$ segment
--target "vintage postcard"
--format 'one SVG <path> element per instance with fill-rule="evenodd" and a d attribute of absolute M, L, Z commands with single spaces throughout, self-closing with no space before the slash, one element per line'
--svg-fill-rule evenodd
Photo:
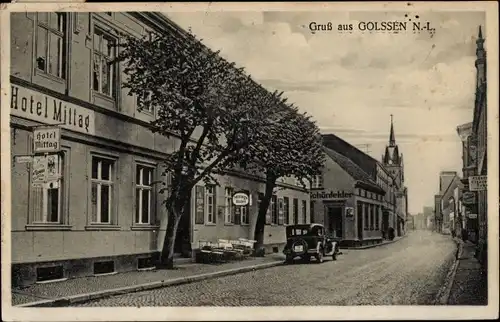
<path fill-rule="evenodd" d="M 29 2 L 1 6 L 2 274 L 2 318 L 7 321 L 134 320 L 243 320 L 498 319 L 499 282 L 498 251 L 498 4 L 494 2 L 446 2 L 148 3 L 113 3 Z"/>

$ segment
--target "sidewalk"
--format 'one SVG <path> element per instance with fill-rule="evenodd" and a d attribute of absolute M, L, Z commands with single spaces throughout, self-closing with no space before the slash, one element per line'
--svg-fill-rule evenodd
<path fill-rule="evenodd" d="M 447 303 L 449 305 L 488 305 L 488 289 L 487 276 L 474 256 L 475 250 L 475 245 L 468 241 L 466 242 L 461 242 L 462 246 L 462 251 L 458 259 L 458 264 L 451 288 L 449 297 Z"/>
<path fill-rule="evenodd" d="M 221 264 L 203 264 L 193 263 L 177 264 L 175 270 L 134 271 L 102 276 L 93 276 L 81 278 L 70 279 L 58 282 L 32 285 L 24 288 L 12 289 L 12 306 L 49 306 L 68 305 L 72 303 L 114 295 L 156 288 L 182 284 L 212 278 L 280 265 L 284 261 L 284 256 L 280 254 L 270 254 L 265 257 L 252 258 Z"/>
<path fill-rule="evenodd" d="M 369 248 L 377 247 L 389 244 L 394 243 L 408 236 L 408 234 L 402 236 L 396 237 L 392 240 L 384 240 L 380 243 L 376 244 L 363 246 L 357 247 L 341 247 L 341 249 L 356 250 L 368 249 Z"/>

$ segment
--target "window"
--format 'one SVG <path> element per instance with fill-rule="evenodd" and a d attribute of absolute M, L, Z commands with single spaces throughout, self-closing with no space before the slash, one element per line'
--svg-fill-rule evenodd
<path fill-rule="evenodd" d="M 113 98 L 115 94 L 116 76 L 115 66 L 111 62 L 115 57 L 116 43 L 116 39 L 106 34 L 96 27 L 94 27 L 93 44 L 93 76 L 92 89 L 97 92 Z"/>
<path fill-rule="evenodd" d="M 375 214 L 375 206 L 371 204 L 369 205 L 370 213 L 370 230 L 374 230 Z"/>
<path fill-rule="evenodd" d="M 302 201 L 302 221 L 303 219 L 302 223 L 307 223 L 307 201 L 303 200 Z"/>
<path fill-rule="evenodd" d="M 300 222 L 298 222 L 299 220 L 298 199 L 294 198 L 293 201 L 293 220 L 292 224 L 297 224 Z"/>
<path fill-rule="evenodd" d="M 216 189 L 215 185 L 207 185 L 205 190 L 206 194 L 207 223 L 211 224 L 215 224 L 216 222 L 216 204 L 215 193 Z"/>
<path fill-rule="evenodd" d="M 273 195 L 271 199 L 270 206 L 271 210 L 271 214 L 272 224 L 278 224 L 278 209 L 277 196 L 275 195 Z"/>
<path fill-rule="evenodd" d="M 38 224 L 62 224 L 63 222 L 62 218 L 63 196 L 63 176 L 60 176 L 60 178 L 50 186 L 33 187 L 33 213 L 34 211 L 33 223 Z M 49 156 L 48 165 L 51 165 L 57 168 L 59 174 L 63 174 L 64 166 L 64 154 L 57 156 Z"/>
<path fill-rule="evenodd" d="M 246 206 L 242 206 L 240 207 L 241 215 L 241 224 L 249 225 L 249 217 L 248 215 L 249 211 L 249 207 L 248 205 Z"/>
<path fill-rule="evenodd" d="M 113 195 L 113 170 L 114 160 L 92 156 L 92 168 L 91 191 L 91 205 L 92 223 L 105 224 L 111 224 L 112 205 Z"/>
<path fill-rule="evenodd" d="M 378 230 L 379 230 L 380 226 L 379 227 L 380 213 L 380 206 L 376 206 L 375 212 L 376 210 L 375 217 L 375 229 Z"/>
<path fill-rule="evenodd" d="M 233 189 L 229 187 L 225 187 L 225 223 L 228 224 L 234 223 L 235 221 L 233 217 L 233 204 L 232 199 L 233 193 Z"/>
<path fill-rule="evenodd" d="M 320 175 L 316 175 L 312 177 L 311 188 L 314 189 L 318 189 L 323 188 L 323 176 L 321 173 Z"/>
<path fill-rule="evenodd" d="M 67 13 L 43 12 L 38 12 L 37 17 L 36 42 L 36 68 L 40 71 L 59 78 L 65 78 L 66 58 L 67 28 L 66 30 Z"/>
<path fill-rule="evenodd" d="M 284 222 L 285 224 L 289 224 L 290 220 L 289 215 L 289 207 L 290 209 L 289 199 L 288 197 L 284 197 L 283 199 L 284 215 Z"/>
<path fill-rule="evenodd" d="M 152 194 L 153 168 L 141 165 L 136 165 L 136 207 L 135 224 L 152 224 L 153 195 Z"/>
<path fill-rule="evenodd" d="M 151 103 L 152 95 L 152 94 L 150 91 L 149 93 L 144 96 L 146 97 L 137 96 L 137 107 L 140 112 L 143 112 L 149 114 L 154 114 L 154 109 Z"/>
<path fill-rule="evenodd" d="M 364 218 L 364 228 L 365 230 L 369 230 L 369 224 L 370 226 L 369 219 L 369 213 L 368 204 L 362 203 Z"/>

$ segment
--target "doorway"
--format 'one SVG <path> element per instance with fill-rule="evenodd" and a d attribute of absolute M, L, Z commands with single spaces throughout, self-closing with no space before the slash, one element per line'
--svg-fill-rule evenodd
<path fill-rule="evenodd" d="M 179 254 L 183 257 L 191 257 L 191 201 L 191 197 L 190 199 L 189 205 L 185 213 L 181 218 L 178 227 L 174 247 L 174 253 Z"/>
<path fill-rule="evenodd" d="M 357 232 L 358 238 L 359 240 L 363 240 L 363 224 L 364 226 L 363 217 L 363 209 L 362 204 L 363 203 L 359 202 L 357 204 Z"/>
<path fill-rule="evenodd" d="M 327 225 L 329 235 L 335 238 L 342 238 L 343 236 L 343 207 L 327 207 L 327 209 L 328 227 Z"/>

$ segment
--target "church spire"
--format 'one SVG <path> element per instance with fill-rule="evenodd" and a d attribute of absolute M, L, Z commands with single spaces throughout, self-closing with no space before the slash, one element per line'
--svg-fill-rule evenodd
<path fill-rule="evenodd" d="M 391 126 L 390 131 L 389 146 L 393 147 L 394 146 L 396 145 L 395 141 L 395 137 L 393 123 L 393 116 L 392 114 L 390 115 L 391 119 Z"/>

